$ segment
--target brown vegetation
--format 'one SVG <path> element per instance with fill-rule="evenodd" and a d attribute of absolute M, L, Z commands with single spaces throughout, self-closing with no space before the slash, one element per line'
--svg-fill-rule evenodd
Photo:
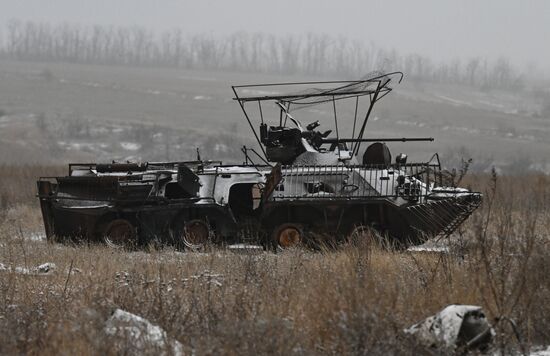
<path fill-rule="evenodd" d="M 239 254 L 215 249 L 206 253 L 182 253 L 170 249 L 127 252 L 96 245 L 69 246 L 29 240 L 26 230 L 40 230 L 37 205 L 29 194 L 35 175 L 43 174 L 40 168 L 4 169 L 0 171 L 1 182 L 18 181 L 8 190 L 10 210 L 0 225 L 0 262 L 7 268 L 0 272 L 0 354 L 74 354 L 155 353 L 159 350 L 135 350 L 135 344 L 114 338 L 104 332 L 105 321 L 116 307 L 139 315 L 164 328 L 169 336 L 181 341 L 187 353 L 206 354 L 433 354 L 434 350 L 423 349 L 401 332 L 404 328 L 452 303 L 481 305 L 497 328 L 497 346 L 506 354 L 536 345 L 550 344 L 550 261 L 548 257 L 550 233 L 550 179 L 546 176 L 502 177 L 468 176 L 461 182 L 485 193 L 485 203 L 454 237 L 449 254 L 368 250 L 363 246 L 345 246 L 337 251 L 316 252 L 297 250 L 280 253 Z M 14 272 L 15 267 L 31 267 L 51 261 L 58 266 L 53 273 L 41 277 Z M 519 341 L 515 337 L 507 317 L 516 322 Z"/>
<path fill-rule="evenodd" d="M 22 204 L 27 205 L 35 205 L 36 201 L 36 182 L 39 176 L 57 176 L 67 174 L 67 170 L 65 167 L 57 166 L 23 165 L 10 165 L 0 164 L 0 210 L 5 210 L 11 207 Z"/>

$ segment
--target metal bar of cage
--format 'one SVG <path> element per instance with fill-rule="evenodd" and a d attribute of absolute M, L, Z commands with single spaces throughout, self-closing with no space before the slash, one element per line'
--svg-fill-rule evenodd
<path fill-rule="evenodd" d="M 281 188 L 273 195 L 272 200 L 344 199 L 348 200 L 363 199 L 368 197 L 387 198 L 402 198 L 407 200 L 416 201 L 426 198 L 429 193 L 432 183 L 436 183 L 441 172 L 438 165 L 427 163 L 406 164 L 357 166 L 331 165 L 318 165 L 282 166 L 282 173 Z"/>

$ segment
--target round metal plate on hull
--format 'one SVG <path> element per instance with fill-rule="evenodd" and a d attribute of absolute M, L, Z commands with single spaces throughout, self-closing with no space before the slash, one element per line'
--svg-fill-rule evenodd
<path fill-rule="evenodd" d="M 127 220 L 123 219 L 115 219 L 108 224 L 105 229 L 103 235 L 104 242 L 109 246 L 115 248 L 130 247 L 136 243 L 136 230 L 134 226 Z"/>

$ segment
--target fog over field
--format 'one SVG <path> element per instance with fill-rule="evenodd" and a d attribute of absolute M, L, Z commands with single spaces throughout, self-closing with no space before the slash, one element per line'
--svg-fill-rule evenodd
<path fill-rule="evenodd" d="M 550 69 L 550 49 L 543 44 L 549 34 L 550 4 L 543 0 L 525 1 L 501 0 L 444 2 L 435 0 L 406 1 L 373 1 L 345 0 L 336 2 L 307 0 L 303 1 L 282 0 L 277 2 L 246 0 L 226 1 L 215 0 L 199 1 L 177 1 L 167 0 L 156 2 L 144 0 L 93 1 L 77 0 L 56 0 L 45 3 L 39 0 L 10 1 L 1 0 L 0 21 L 4 22 L 12 18 L 37 21 L 130 26 L 139 25 L 155 30 L 165 30 L 177 27 L 188 33 L 212 33 L 217 35 L 235 31 L 260 32 L 279 34 L 299 34 L 309 32 L 334 34 L 374 42 L 386 48 L 394 48 L 402 52 L 420 53 L 436 60 L 471 57 L 475 56 L 494 59 L 502 55 L 521 65 L 537 64 L 546 70 Z"/>
<path fill-rule="evenodd" d="M 238 106 L 232 100 L 230 85 L 268 81 L 274 82 L 307 79 L 355 79 L 375 70 L 405 72 L 405 81 L 377 106 L 367 131 L 369 136 L 434 136 L 434 144 L 391 145 L 392 150 L 406 152 L 421 159 L 438 150 L 454 165 L 462 158 L 473 158 L 481 171 L 493 165 L 504 167 L 520 163 L 534 170 L 548 171 L 550 96 L 547 77 L 550 49 L 542 44 L 550 29 L 550 4 L 541 0 L 524 3 L 512 1 L 463 1 L 445 5 L 439 1 L 344 2 L 285 1 L 275 3 L 241 0 L 231 3 L 219 1 L 164 1 L 156 4 L 146 1 L 77 1 L 59 0 L 47 3 L 31 0 L 23 1 L 1 1 L 0 26 L 0 70 L 2 94 L 0 98 L 0 133 L 1 159 L 6 162 L 60 162 L 83 159 L 104 161 L 114 159 L 147 160 L 188 158 L 197 146 L 211 157 L 239 162 L 239 146 L 253 144 Z M 211 147 L 212 140 L 223 143 Z"/>

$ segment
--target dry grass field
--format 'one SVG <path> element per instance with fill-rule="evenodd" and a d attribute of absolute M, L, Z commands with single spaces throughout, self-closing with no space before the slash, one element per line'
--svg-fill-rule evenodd
<path fill-rule="evenodd" d="M 1 167 L 3 206 L 0 223 L 0 354 L 157 354 L 162 350 L 107 333 L 106 322 L 116 308 L 136 314 L 163 328 L 170 339 L 179 341 L 185 354 L 294 354 L 307 355 L 330 354 L 437 354 L 442 351 L 425 348 L 403 333 L 403 329 L 452 303 L 481 305 L 497 330 L 496 349 L 505 354 L 515 354 L 534 346 L 550 344 L 550 179 L 542 174 L 517 177 L 466 176 L 464 183 L 486 194 L 484 204 L 453 237 L 448 253 L 370 250 L 360 244 L 329 251 L 316 252 L 300 249 L 277 253 L 238 253 L 217 248 L 201 253 L 182 252 L 171 249 L 132 251 L 113 250 L 101 245 L 72 245 L 52 244 L 36 237 L 42 228 L 37 203 L 31 194 L 35 176 L 64 173 L 57 167 Z M 32 267 L 51 262 L 56 268 L 46 273 L 33 273 Z M 505 318 L 511 318 L 517 325 L 518 338 Z"/>
<path fill-rule="evenodd" d="M 550 179 L 547 175 L 531 173 L 527 169 L 548 170 L 549 119 L 538 114 L 540 103 L 529 100 L 529 93 L 484 92 L 465 87 L 405 82 L 375 109 L 368 136 L 436 136 L 434 144 L 391 145 L 392 153 L 406 152 L 412 160 L 426 160 L 438 150 L 456 167 L 463 156 L 475 156 L 475 172 L 465 176 L 462 185 L 484 193 L 484 203 L 445 245 L 448 252 L 393 251 L 370 249 L 360 243 L 326 251 L 293 250 L 280 253 L 232 251 L 214 247 L 201 253 L 152 248 L 138 251 L 118 250 L 95 244 L 55 244 L 45 241 L 35 185 L 39 176 L 65 175 L 67 161 L 83 161 L 192 159 L 198 146 L 204 159 L 241 160 L 239 147 L 252 142 L 237 104 L 232 101 L 231 84 L 320 78 L 292 78 L 270 75 L 49 63 L 0 61 L 0 292 L 0 354 L 171 354 L 173 349 L 166 350 L 109 333 L 108 320 L 117 308 L 139 315 L 165 330 L 169 339 L 178 341 L 184 354 L 291 354 L 308 355 L 331 354 L 442 354 L 446 351 L 424 348 L 402 330 L 452 303 L 481 305 L 497 330 L 495 350 L 505 354 L 519 354 L 534 347 L 550 345 Z M 511 175 L 490 175 L 490 166 L 511 167 Z M 326 111 L 304 111 L 303 116 L 328 117 Z M 35 267 L 47 263 L 50 268 L 39 272 Z"/>

